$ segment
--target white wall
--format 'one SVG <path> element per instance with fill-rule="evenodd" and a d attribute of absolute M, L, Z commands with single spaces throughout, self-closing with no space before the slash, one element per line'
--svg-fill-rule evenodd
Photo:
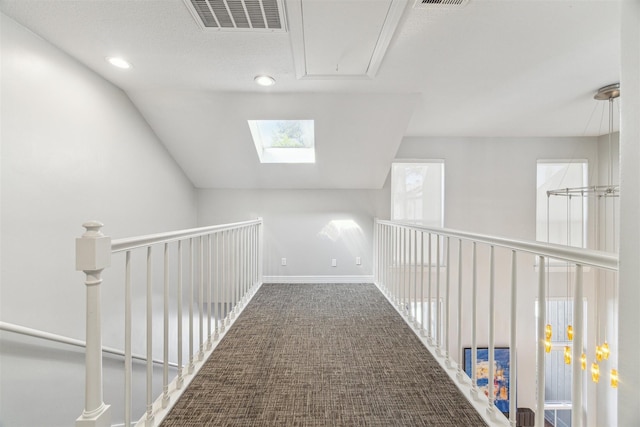
<path fill-rule="evenodd" d="M 266 280 L 309 281 L 361 280 L 373 274 L 372 259 L 373 217 L 388 218 L 390 209 L 388 185 L 382 190 L 198 190 L 198 223 L 202 225 L 264 217 L 264 273 Z M 356 265 L 356 257 L 361 257 L 362 265 Z M 281 258 L 286 258 L 287 266 L 281 266 Z M 331 267 L 331 259 L 336 259 L 337 267 Z"/>
<path fill-rule="evenodd" d="M 83 233 L 82 223 L 93 218 L 105 223 L 105 233 L 115 238 L 196 226 L 196 198 L 193 186 L 164 148 L 148 125 L 124 93 L 67 55 L 5 16 L 1 14 L 2 48 L 2 75 L 1 244 L 2 256 L 1 289 L 1 320 L 84 340 L 85 290 L 82 274 L 74 271 L 74 239 Z M 14 354 L 2 354 L 0 423 L 13 426 L 28 425 L 70 425 L 82 411 L 83 401 L 69 400 L 65 408 L 74 415 L 69 419 L 54 410 L 56 403 L 43 395 L 47 391 L 46 382 L 29 376 L 33 371 L 17 364 Z M 122 312 L 121 291 L 116 272 L 105 273 L 103 322 L 109 326 L 116 310 Z M 18 384 L 9 380 L 8 370 L 23 370 L 24 374 Z M 78 381 L 74 370 L 70 370 L 69 384 Z M 121 342 L 107 344 L 122 347 Z"/>

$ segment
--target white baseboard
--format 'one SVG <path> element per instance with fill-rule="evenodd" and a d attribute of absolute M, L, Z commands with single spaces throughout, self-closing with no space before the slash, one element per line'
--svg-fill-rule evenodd
<path fill-rule="evenodd" d="M 345 283 L 373 283 L 374 279 L 373 275 L 357 275 L 339 276 L 327 275 L 325 276 L 263 276 L 263 283 L 280 283 L 303 284 L 336 283 L 334 284 Z"/>

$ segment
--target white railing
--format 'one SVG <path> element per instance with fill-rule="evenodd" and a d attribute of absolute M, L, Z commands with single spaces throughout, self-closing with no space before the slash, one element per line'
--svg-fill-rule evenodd
<path fill-rule="evenodd" d="M 250 221 L 116 240 L 112 241 L 101 233 L 102 224 L 94 221 L 83 224 L 87 231 L 76 242 L 76 269 L 86 274 L 87 302 L 85 404 L 83 414 L 76 420 L 76 426 L 111 426 L 110 406 L 103 402 L 102 359 L 102 334 L 100 288 L 103 270 L 110 266 L 112 254 L 124 253 L 124 276 L 122 280 L 124 291 L 124 391 L 124 426 L 130 426 L 133 420 L 137 425 L 152 426 L 159 424 L 215 347 L 217 342 L 262 283 L 262 219 Z M 132 361 L 136 356 L 132 351 L 133 291 L 138 284 L 132 270 L 132 255 L 139 252 L 146 256 L 144 277 L 140 280 L 145 287 L 146 333 L 146 413 L 134 416 L 132 412 Z M 154 330 L 161 327 L 163 331 L 161 364 L 163 371 L 162 394 L 153 399 Z M 154 316 L 153 303 L 156 267 L 152 255 L 157 249 L 162 250 L 162 315 Z M 188 336 L 188 355 L 183 355 L 183 328 Z M 177 367 L 177 375 L 170 382 L 169 369 L 172 365 Z M 162 318 L 161 326 L 154 321 L 154 317 Z M 171 327 L 175 328 L 175 336 L 169 336 Z M 187 326 L 183 325 L 183 316 L 187 316 Z M 176 304 L 170 310 L 171 300 Z M 170 347 L 176 350 L 170 355 Z"/>
<path fill-rule="evenodd" d="M 7 322 L 0 321 L 0 330 L 31 337 L 77 347 L 86 348 L 86 342 L 84 341 L 52 333 Z M 102 346 L 102 352 L 116 356 L 124 357 L 125 355 L 124 351 L 112 347 Z M 138 354 L 132 354 L 132 358 L 141 361 L 147 361 L 146 357 Z M 164 362 L 158 359 L 154 359 L 153 362 L 157 364 L 163 364 Z M 169 366 L 177 368 L 177 364 L 170 361 Z"/>
<path fill-rule="evenodd" d="M 545 328 L 546 322 L 545 303 L 538 304 L 537 337 L 530 337 L 536 352 L 534 366 L 518 366 L 517 349 L 518 335 L 517 326 L 518 312 L 527 312 L 518 303 L 518 291 L 531 282 L 523 284 L 522 277 L 537 270 L 537 300 L 543 303 L 547 297 L 549 260 L 560 261 L 571 267 L 573 277 L 573 324 L 574 332 L 572 356 L 572 427 L 582 427 L 584 414 L 584 374 L 579 362 L 584 348 L 583 281 L 585 267 L 610 271 L 618 271 L 618 258 L 615 254 L 530 241 L 515 240 L 446 229 L 424 227 L 413 224 L 376 220 L 374 231 L 374 272 L 376 284 L 419 335 L 423 336 L 426 345 L 460 388 L 469 391 L 469 400 L 492 425 L 516 426 L 518 371 L 531 370 L 536 372 L 535 380 L 527 388 L 536 390 L 536 427 L 544 427 L 545 385 Z M 487 347 L 488 359 L 486 376 L 488 384 L 495 384 L 496 378 L 494 354 L 496 346 L 496 279 L 498 272 L 510 294 L 509 299 L 502 298 L 501 313 L 507 312 L 509 325 L 500 340 L 503 345 L 507 341 L 509 348 L 509 370 L 511 374 L 509 389 L 508 419 L 500 414 L 496 407 L 493 393 L 488 392 L 486 397 L 478 389 L 477 359 L 479 344 L 478 331 L 486 332 L 482 347 Z M 470 344 L 471 373 L 467 376 L 463 362 L 463 343 Z M 531 257 L 530 272 L 518 272 L 518 257 Z M 486 292 L 480 298 L 478 274 L 480 259 L 485 278 L 483 288 Z M 451 351 L 450 335 L 457 338 L 455 355 Z M 496 250 L 501 251 L 501 263 L 496 262 Z M 455 322 L 456 330 L 451 330 L 451 322 Z M 479 320 L 479 308 L 483 315 Z M 480 299 L 485 305 L 479 307 Z"/>

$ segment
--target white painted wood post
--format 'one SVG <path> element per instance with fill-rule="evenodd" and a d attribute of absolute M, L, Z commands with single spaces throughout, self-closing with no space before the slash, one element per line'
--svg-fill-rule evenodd
<path fill-rule="evenodd" d="M 538 299 L 538 325 L 537 360 L 536 370 L 537 368 L 537 393 L 536 391 L 537 399 L 535 418 L 535 427 L 544 427 L 545 380 L 545 336 L 546 314 L 545 265 L 546 260 L 543 256 L 539 256 Z M 578 363 L 578 360 L 574 360 L 573 363 Z"/>
<path fill-rule="evenodd" d="M 510 332 L 510 349 L 517 349 L 517 283 L 517 253 L 513 249 L 511 257 L 511 283 Z M 509 418 L 511 427 L 516 427 L 516 422 L 517 408 L 516 404 L 518 375 L 517 364 L 516 351 L 510 351 L 510 374 L 509 407 Z"/>
<path fill-rule="evenodd" d="M 85 367 L 85 405 L 83 413 L 76 421 L 76 427 L 106 427 L 111 425 L 110 406 L 103 402 L 101 322 L 100 286 L 102 282 L 101 274 L 104 269 L 111 265 L 111 239 L 103 235 L 100 230 L 103 224 L 97 221 L 90 221 L 82 224 L 86 230 L 81 238 L 76 239 L 76 271 L 84 271 L 86 290 L 86 344 Z"/>
<path fill-rule="evenodd" d="M 574 334 L 572 354 L 572 400 L 571 423 L 572 427 L 583 427 L 583 400 L 584 372 L 581 367 L 581 357 L 584 347 L 584 314 L 583 265 L 576 265 L 576 274 L 573 305 Z"/>
<path fill-rule="evenodd" d="M 477 286 L 477 243 L 473 240 L 472 247 L 472 307 L 471 314 L 472 320 L 471 325 L 472 337 L 471 360 L 471 381 L 472 379 L 471 395 L 475 400 L 479 399 L 480 393 L 477 384 Z"/>
<path fill-rule="evenodd" d="M 492 420 L 495 420 L 497 410 L 495 406 L 495 392 L 492 386 L 495 382 L 495 368 L 494 364 L 495 360 L 495 247 L 490 245 L 490 277 L 489 284 L 490 288 L 489 295 L 489 349 L 488 347 L 489 370 L 488 393 L 489 405 L 487 408 L 487 413 Z"/>

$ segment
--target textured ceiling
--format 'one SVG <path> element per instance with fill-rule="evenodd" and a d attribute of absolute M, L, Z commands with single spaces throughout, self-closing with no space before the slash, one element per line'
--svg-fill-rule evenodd
<path fill-rule="evenodd" d="M 264 33 L 202 31 L 182 0 L 110 0 L 0 0 L 0 10 L 125 90 L 194 184 L 200 188 L 381 188 L 403 136 L 573 136 L 601 134 L 599 115 L 604 103 L 592 100 L 597 88 L 619 81 L 619 1 L 471 0 L 466 7 L 448 11 L 416 10 L 410 0 L 374 79 L 297 79 L 289 32 Z M 316 120 L 317 165 L 260 165 L 245 120 L 259 118 L 300 118 Z M 363 7 L 388 0 L 304 0 L 302 5 L 354 3 Z M 133 63 L 133 69 L 124 72 L 108 65 L 105 56 L 122 55 Z M 263 72 L 276 78 L 278 84 L 267 89 L 256 86 L 252 77 Z M 327 57 L 334 50 L 349 51 L 327 36 Z M 330 34 L 335 29 L 325 13 L 322 21 Z M 288 7 L 300 6 L 300 0 L 286 0 Z"/>

